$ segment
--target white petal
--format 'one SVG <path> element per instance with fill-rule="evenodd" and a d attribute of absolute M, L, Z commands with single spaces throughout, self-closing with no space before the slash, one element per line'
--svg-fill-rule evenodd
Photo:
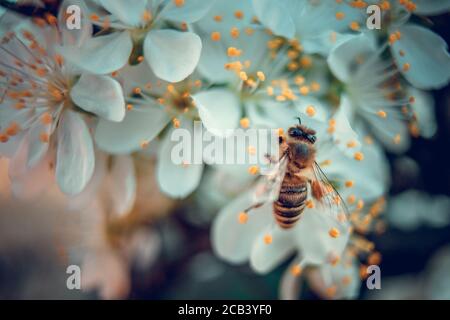
<path fill-rule="evenodd" d="M 135 110 L 127 111 L 124 120 L 119 123 L 104 120 L 100 120 L 96 128 L 95 135 L 95 142 L 101 149 L 107 152 L 117 154 L 125 154 L 139 150 L 143 142 L 149 142 L 155 138 L 167 124 L 170 120 L 169 115 L 162 109 L 158 106 L 154 105 L 144 105 L 145 110 Z"/>
<path fill-rule="evenodd" d="M 419 127 L 419 131 L 421 136 L 427 138 L 431 138 L 436 133 L 437 129 L 437 125 L 435 113 L 435 104 L 432 95 L 427 92 L 412 87 L 408 87 L 408 95 L 414 97 L 415 101 L 411 106 L 417 117 Z"/>
<path fill-rule="evenodd" d="M 74 196 L 71 196 L 68 200 L 68 206 L 70 210 L 80 211 L 86 208 L 91 205 L 95 198 L 99 196 L 100 192 L 100 188 L 102 188 L 102 183 L 104 183 L 106 174 L 108 157 L 106 153 L 101 152 L 97 149 L 95 153 L 95 166 L 93 175 L 89 182 L 82 192 Z"/>
<path fill-rule="evenodd" d="M 201 40 L 196 34 L 189 32 L 181 32 L 173 30 L 154 30 L 149 32 L 144 42 L 144 54 L 147 61 L 156 75 L 165 81 L 176 82 L 183 80 L 193 72 L 199 61 L 202 45 Z"/>
<path fill-rule="evenodd" d="M 75 104 L 86 111 L 93 113 L 104 119 L 117 122 L 122 121 L 125 115 L 125 103 L 122 89 L 119 83 L 110 77 L 106 76 L 83 73 L 76 84 L 71 88 L 70 95 Z"/>
<path fill-rule="evenodd" d="M 414 86 L 420 89 L 437 89 L 446 85 L 450 80 L 450 56 L 447 50 L 448 48 L 445 40 L 430 30 L 420 26 L 412 24 L 406 24 L 391 30 L 391 32 L 401 31 L 401 38 L 394 43 L 391 47 L 397 64 L 404 77 Z M 406 62 L 410 65 L 409 70 L 405 72 L 403 69 Z M 404 55 L 400 55 L 400 51 L 403 51 Z"/>
<path fill-rule="evenodd" d="M 231 91 L 224 89 L 213 89 L 198 93 L 192 96 L 195 102 L 201 119 L 207 130 L 216 135 L 221 136 L 225 136 L 227 129 L 234 129 L 238 127 L 240 116 L 241 118 L 241 112 L 238 98 Z"/>
<path fill-rule="evenodd" d="M 302 277 L 296 276 L 292 274 L 292 268 L 296 265 L 298 265 L 298 259 L 295 259 L 285 271 L 281 279 L 279 287 L 279 299 L 284 300 L 296 300 L 299 298 L 302 287 Z"/>
<path fill-rule="evenodd" d="M 266 228 L 272 220 L 272 206 L 265 206 L 254 210 L 247 223 L 243 224 L 239 224 L 238 219 L 238 215 L 252 204 L 252 194 L 248 192 L 243 194 L 231 202 L 219 212 L 213 224 L 212 231 L 212 246 L 217 255 L 229 262 L 235 264 L 242 263 L 249 259 L 251 249 L 256 238 L 260 231 Z"/>
<path fill-rule="evenodd" d="M 115 1 L 107 0 L 100 0 L 101 5 L 116 17 L 126 24 L 130 26 L 138 26 L 143 20 L 143 15 L 147 5 L 148 0 L 135 0 L 131 1 L 125 0 L 113 0 Z"/>
<path fill-rule="evenodd" d="M 260 0 L 253 0 L 252 2 L 256 15 L 260 21 L 277 35 L 283 36 L 289 39 L 293 38 L 295 34 L 295 26 L 291 16 L 291 12 L 289 12 L 289 7 L 285 6 L 282 1 Z"/>
<path fill-rule="evenodd" d="M 129 32 L 116 32 L 103 36 L 94 37 L 86 41 L 82 47 L 68 46 L 62 47 L 58 49 L 66 60 L 83 69 L 98 74 L 106 74 L 118 70 L 126 64 L 131 53 L 133 44 L 129 34 Z"/>
<path fill-rule="evenodd" d="M 208 1 L 200 0 L 189 0 L 184 2 L 182 6 L 178 7 L 175 5 L 175 1 L 170 1 L 164 9 L 161 14 L 161 18 L 170 20 L 180 22 L 192 23 L 197 21 L 203 17 L 211 8 L 214 4 L 215 0 Z"/>
<path fill-rule="evenodd" d="M 349 232 L 347 224 L 342 224 L 338 222 L 327 212 L 318 206 L 316 209 L 306 209 L 302 214 L 302 216 L 295 227 L 294 234 L 297 239 L 297 243 L 300 247 L 302 258 L 305 264 L 318 265 L 328 262 L 331 253 L 339 257 L 342 253 L 346 246 L 349 238 Z M 330 228 L 337 228 L 340 232 L 340 236 L 336 238 L 332 238 L 329 234 Z"/>
<path fill-rule="evenodd" d="M 262 230 L 255 240 L 251 251 L 250 262 L 253 269 L 259 273 L 266 273 L 271 271 L 286 259 L 294 252 L 295 244 L 292 234 L 292 230 L 283 230 L 277 226 L 273 231 L 270 232 L 270 227 L 266 230 Z M 270 233 L 272 237 L 272 243 L 268 244 L 264 243 L 264 236 Z"/>
<path fill-rule="evenodd" d="M 173 198 L 185 198 L 196 189 L 200 181 L 203 170 L 203 164 L 176 164 L 172 158 L 172 148 L 180 142 L 171 141 L 172 130 L 165 136 L 161 146 L 157 166 L 157 181 L 162 192 Z M 181 128 L 186 129 L 193 133 L 192 122 L 188 124 L 189 120 L 181 120 Z M 190 159 L 186 159 L 186 161 L 190 161 Z"/>
<path fill-rule="evenodd" d="M 327 60 L 330 68 L 333 74 L 341 81 L 347 83 L 351 77 L 354 71 L 352 68 L 356 62 L 355 59 L 358 55 L 365 54 L 373 51 L 374 49 L 372 41 L 364 34 L 360 34 L 360 35 L 350 38 L 343 42 L 332 50 Z"/>
<path fill-rule="evenodd" d="M 435 15 L 443 13 L 450 11 L 450 1 L 448 0 L 415 0 L 414 3 L 417 7 L 415 11 L 414 12 L 415 14 L 428 15 Z"/>
<path fill-rule="evenodd" d="M 58 129 L 56 176 L 57 182 L 61 190 L 68 195 L 74 195 L 80 193 L 87 184 L 92 176 L 94 170 L 95 160 L 92 140 L 90 134 L 88 127 L 80 115 L 71 111 L 65 111 L 61 117 Z"/>
<path fill-rule="evenodd" d="M 114 156 L 113 163 L 111 169 L 110 184 L 109 182 L 110 191 L 110 195 L 112 210 L 120 216 L 128 213 L 134 207 L 136 196 L 136 189 L 137 185 L 136 180 L 134 163 L 132 157 L 128 156 Z"/>

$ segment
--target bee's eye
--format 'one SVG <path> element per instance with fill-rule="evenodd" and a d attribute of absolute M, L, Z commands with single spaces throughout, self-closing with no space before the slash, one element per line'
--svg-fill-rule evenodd
<path fill-rule="evenodd" d="M 307 139 L 313 144 L 315 143 L 316 139 L 317 138 L 313 135 L 307 135 Z"/>
<path fill-rule="evenodd" d="M 304 134 L 303 133 L 300 129 L 296 128 L 292 128 L 288 130 L 290 131 L 288 132 L 291 137 L 300 137 Z"/>

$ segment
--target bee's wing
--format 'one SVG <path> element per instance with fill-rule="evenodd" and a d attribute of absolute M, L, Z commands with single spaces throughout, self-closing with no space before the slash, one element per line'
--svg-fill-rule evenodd
<path fill-rule="evenodd" d="M 287 166 L 288 162 L 288 158 L 285 154 L 274 166 L 273 169 L 264 176 L 260 178 L 255 187 L 255 191 L 253 195 L 253 199 L 254 203 L 261 204 L 269 202 L 274 201 L 278 198 L 282 182 L 286 173 Z"/>
<path fill-rule="evenodd" d="M 346 205 L 344 200 L 317 163 L 318 162 L 314 162 L 313 167 L 314 178 L 317 182 L 317 187 L 321 188 L 320 193 L 321 191 L 322 196 L 319 200 L 320 203 L 329 214 L 334 218 L 339 221 L 345 221 L 349 216 L 349 211 Z"/>

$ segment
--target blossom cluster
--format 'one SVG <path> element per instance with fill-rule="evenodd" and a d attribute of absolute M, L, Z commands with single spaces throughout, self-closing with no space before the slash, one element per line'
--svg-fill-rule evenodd
<path fill-rule="evenodd" d="M 352 298 L 358 295 L 361 273 L 367 265 L 378 264 L 381 256 L 364 234 L 383 231 L 385 223 L 381 218 L 390 184 L 390 169 L 385 152 L 401 154 L 408 150 L 413 137 L 431 138 L 436 131 L 433 99 L 428 91 L 444 87 L 450 80 L 450 58 L 445 41 L 414 17 L 443 13 L 450 9 L 450 1 L 404 0 L 132 0 L 63 0 L 57 15 L 46 13 L 41 17 L 28 18 L 9 11 L 0 13 L 0 155 L 9 159 L 9 173 L 13 195 L 30 199 L 41 196 L 54 186 L 64 195 L 70 208 L 85 213 L 90 227 L 84 230 L 83 248 L 86 287 L 99 287 L 105 298 L 125 296 L 129 289 L 128 265 L 137 260 L 144 266 L 154 260 L 155 235 L 146 227 L 178 205 L 172 200 L 195 199 L 203 212 L 189 212 L 190 220 L 211 221 L 211 242 L 216 255 L 233 264 L 248 263 L 257 273 L 267 273 L 294 256 L 280 284 L 281 298 L 297 298 L 300 278 L 305 277 L 316 292 L 324 298 Z M 226 139 L 226 129 L 276 128 L 282 137 L 298 118 L 317 133 L 316 160 L 349 209 L 349 215 L 340 223 L 317 203 L 309 201 L 296 226 L 286 231 L 275 224 L 271 202 L 258 208 L 250 216 L 242 212 L 252 204 L 253 186 L 260 170 L 255 165 L 175 164 L 171 156 L 174 145 L 171 133 L 181 128 L 192 132 L 196 120 L 217 139 Z M 366 8 L 376 4 L 380 10 L 381 29 L 368 29 Z M 80 29 L 68 28 L 68 7 L 74 5 L 81 9 Z"/>

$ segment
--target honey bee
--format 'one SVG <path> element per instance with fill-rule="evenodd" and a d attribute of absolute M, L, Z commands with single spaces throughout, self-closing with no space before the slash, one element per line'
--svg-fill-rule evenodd
<path fill-rule="evenodd" d="M 322 170 L 316 161 L 316 149 L 314 145 L 316 141 L 315 131 L 301 124 L 301 119 L 297 117 L 299 124 L 289 128 L 286 136 L 279 136 L 280 150 L 279 160 L 275 160 L 267 156 L 270 162 L 274 164 L 272 170 L 256 185 L 254 197 L 255 203 L 244 211 L 244 214 L 263 205 L 270 201 L 273 201 L 273 214 L 276 222 L 282 229 L 291 229 L 298 221 L 306 206 L 312 206 L 312 202 L 308 199 L 309 193 L 332 215 L 341 222 L 348 215 L 348 210 L 342 198 Z"/>

